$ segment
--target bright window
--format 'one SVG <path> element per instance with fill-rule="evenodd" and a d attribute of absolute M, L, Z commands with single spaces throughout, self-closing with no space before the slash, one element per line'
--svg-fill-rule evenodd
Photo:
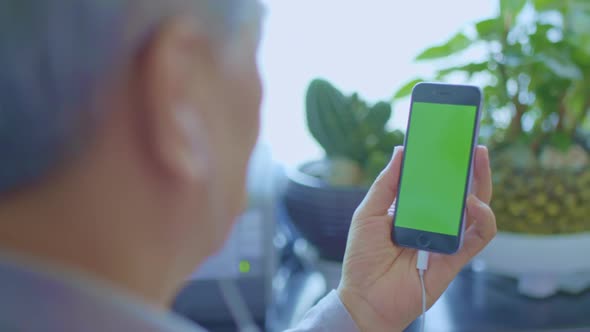
<path fill-rule="evenodd" d="M 315 77 L 324 77 L 346 91 L 357 91 L 369 101 L 389 100 L 397 88 L 407 80 L 420 75 L 428 76 L 433 70 L 433 66 L 412 64 L 412 59 L 424 48 L 444 41 L 467 23 L 489 16 L 496 10 L 496 2 L 483 0 L 416 0 L 406 1 L 384 0 L 265 0 L 269 12 L 261 53 L 261 63 L 265 84 L 265 100 L 263 106 L 263 140 L 270 145 L 275 159 L 291 167 L 303 161 L 321 157 L 323 152 L 306 130 L 304 108 L 304 98 L 307 85 Z M 405 128 L 408 104 L 397 104 L 392 126 Z"/>

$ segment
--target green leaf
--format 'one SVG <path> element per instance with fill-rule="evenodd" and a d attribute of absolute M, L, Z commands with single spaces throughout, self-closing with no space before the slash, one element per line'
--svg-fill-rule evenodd
<path fill-rule="evenodd" d="M 586 0 L 569 0 L 571 1 L 566 1 L 567 4 L 570 5 L 570 10 L 581 11 L 586 11 L 586 12 L 590 11 L 590 3 Z"/>
<path fill-rule="evenodd" d="M 508 16 L 514 18 L 517 16 L 527 3 L 527 0 L 500 0 L 500 4 L 501 12 L 503 16 Z"/>
<path fill-rule="evenodd" d="M 548 35 L 550 31 L 554 30 L 555 31 L 562 30 L 555 27 L 557 26 L 550 24 L 537 24 L 535 27 L 535 32 L 528 37 L 529 41 L 529 44 L 532 48 L 532 53 L 542 52 L 548 49 L 556 49 L 556 43 L 548 39 Z"/>
<path fill-rule="evenodd" d="M 415 85 L 418 85 L 416 84 L 426 81 L 423 79 L 419 78 L 411 81 L 402 86 L 395 94 L 393 98 L 393 100 L 397 100 L 402 99 L 409 96 L 412 92 Z"/>
<path fill-rule="evenodd" d="M 568 150 L 573 143 L 573 138 L 568 135 L 564 133 L 560 132 L 556 132 L 550 137 L 549 141 L 552 146 L 564 152 Z"/>
<path fill-rule="evenodd" d="M 493 18 L 478 22 L 475 26 L 477 32 L 479 37 L 480 38 L 487 41 L 498 40 L 501 38 L 503 29 L 502 21 L 497 18 Z"/>
<path fill-rule="evenodd" d="M 578 6 L 572 6 L 572 7 L 565 16 L 565 20 L 568 30 L 574 33 L 579 35 L 583 35 L 587 36 L 590 29 L 590 13 L 587 9 L 581 8 L 576 7 Z"/>
<path fill-rule="evenodd" d="M 572 35 L 566 41 L 569 47 L 572 48 L 572 57 L 573 61 L 582 66 L 588 70 L 590 69 L 590 34 L 584 33 Z"/>
<path fill-rule="evenodd" d="M 568 95 L 564 101 L 568 110 L 571 114 L 572 117 L 577 118 L 579 117 L 581 113 L 587 112 L 585 102 L 586 104 L 587 94 L 588 88 L 586 82 L 582 81 L 578 81 L 568 90 Z"/>
<path fill-rule="evenodd" d="M 569 11 L 590 10 L 590 3 L 586 0 L 570 0 L 566 1 L 546 0 L 532 0 L 533 7 L 539 12 L 550 11 L 557 11 L 564 12 Z"/>
<path fill-rule="evenodd" d="M 500 9 L 501 15 L 503 22 L 503 30 L 508 31 L 514 26 L 515 26 L 517 22 L 517 18 L 519 14 L 527 3 L 527 0 L 500 0 Z"/>
<path fill-rule="evenodd" d="M 455 54 L 465 50 L 471 46 L 472 42 L 469 38 L 462 33 L 459 33 L 453 37 L 445 43 L 428 49 L 424 51 L 416 57 L 416 60 L 430 60 L 444 58 Z"/>
<path fill-rule="evenodd" d="M 540 54 L 536 56 L 536 60 L 540 62 L 555 75 L 562 79 L 577 80 L 582 78 L 582 72 L 570 59 L 565 57 L 561 57 L 551 56 L 547 54 Z"/>
<path fill-rule="evenodd" d="M 537 11 L 563 10 L 562 9 L 566 7 L 566 1 L 544 0 L 533 0 L 532 3 L 534 7 Z"/>
<path fill-rule="evenodd" d="M 447 76 L 454 73 L 467 73 L 470 77 L 474 74 L 490 70 L 489 69 L 487 60 L 484 62 L 476 63 L 472 63 L 460 66 L 452 67 L 440 70 L 437 73 L 437 80 L 443 79 Z"/>
<path fill-rule="evenodd" d="M 373 133 L 383 131 L 385 126 L 390 119 L 392 114 L 392 108 L 390 104 L 385 102 L 379 102 L 369 109 L 364 119 L 364 123 L 370 128 Z"/>

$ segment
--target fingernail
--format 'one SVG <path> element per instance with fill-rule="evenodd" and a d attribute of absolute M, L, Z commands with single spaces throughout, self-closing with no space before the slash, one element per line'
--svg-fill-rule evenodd
<path fill-rule="evenodd" d="M 479 145 L 478 148 L 479 149 L 483 151 L 483 160 L 489 163 L 489 149 L 484 145 Z"/>
<path fill-rule="evenodd" d="M 485 156 L 488 161 L 489 161 L 490 157 L 489 159 L 489 148 L 488 150 L 487 146 L 483 146 L 485 152 Z"/>
<path fill-rule="evenodd" d="M 399 152 L 400 150 L 401 152 L 401 146 L 396 146 L 394 149 L 392 157 L 393 160 Z"/>

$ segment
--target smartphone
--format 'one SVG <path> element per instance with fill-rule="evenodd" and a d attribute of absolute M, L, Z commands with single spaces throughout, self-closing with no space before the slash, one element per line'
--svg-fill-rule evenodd
<path fill-rule="evenodd" d="M 465 224 L 466 212 L 466 200 L 471 189 L 474 156 L 477 145 L 482 99 L 482 93 L 479 87 L 430 83 L 420 83 L 413 88 L 410 115 L 406 134 L 404 155 L 402 163 L 398 193 L 395 205 L 394 226 L 391 239 L 399 246 L 446 254 L 456 253 L 461 247 Z"/>

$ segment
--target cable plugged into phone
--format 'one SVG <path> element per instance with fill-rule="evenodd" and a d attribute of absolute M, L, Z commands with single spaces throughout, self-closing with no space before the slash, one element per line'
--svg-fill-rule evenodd
<path fill-rule="evenodd" d="M 427 300 L 425 284 L 424 277 L 425 272 L 428 268 L 429 252 L 420 250 L 418 253 L 418 255 L 416 267 L 418 271 L 421 285 L 422 303 L 422 309 L 421 326 L 420 331 L 425 332 L 426 314 Z"/>

